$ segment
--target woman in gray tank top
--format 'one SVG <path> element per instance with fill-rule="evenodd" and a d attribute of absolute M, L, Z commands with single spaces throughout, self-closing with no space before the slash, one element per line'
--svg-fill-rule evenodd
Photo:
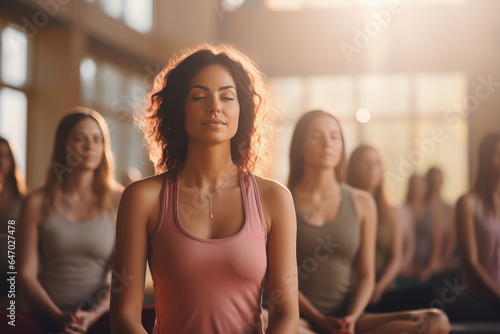
<path fill-rule="evenodd" d="M 290 154 L 290 173 L 288 185 L 294 197 L 297 213 L 297 251 L 299 286 L 299 303 L 301 315 L 306 321 L 301 323 L 303 333 L 416 333 L 448 333 L 451 325 L 443 311 L 435 309 L 379 314 L 364 314 L 364 310 L 372 295 L 375 282 L 375 243 L 377 223 L 376 205 L 372 197 L 366 192 L 343 184 L 346 160 L 344 141 L 340 122 L 330 114 L 317 110 L 305 114 L 298 122 L 292 138 Z"/>
<path fill-rule="evenodd" d="M 114 219 L 122 188 L 115 180 L 110 142 L 109 131 L 103 118 L 95 111 L 84 108 L 74 108 L 58 124 L 53 153 L 44 186 L 30 194 L 23 203 L 19 223 L 19 265 L 18 269 L 20 290 L 25 294 L 34 317 L 22 317 L 25 321 L 16 325 L 16 331 L 35 333 L 45 326 L 51 330 L 55 327 L 67 333 L 86 333 L 109 308 L 111 268 L 113 257 L 115 234 Z"/>

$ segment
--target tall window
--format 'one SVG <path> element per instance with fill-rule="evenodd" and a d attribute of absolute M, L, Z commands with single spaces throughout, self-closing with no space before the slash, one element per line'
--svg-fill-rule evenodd
<path fill-rule="evenodd" d="M 26 173 L 26 149 L 27 127 L 27 103 L 28 103 L 26 91 L 28 83 L 28 59 L 29 45 L 27 36 L 19 29 L 15 26 L 5 22 L 0 21 L 0 34 L 1 38 L 0 47 L 0 136 L 4 137 L 11 142 L 14 152 L 16 161 L 24 174 Z"/>
<path fill-rule="evenodd" d="M 141 75 L 139 72 L 98 57 L 94 56 L 83 59 L 80 65 L 80 74 L 82 99 L 85 105 L 95 109 L 102 114 L 109 126 L 111 138 L 111 144 L 116 164 L 116 178 L 123 182 L 130 169 L 139 170 L 143 176 L 150 174 L 149 164 L 143 145 L 142 134 L 135 127 L 133 123 L 133 114 L 143 100 L 147 91 L 145 84 L 146 74 Z"/>
<path fill-rule="evenodd" d="M 268 9 L 279 11 L 285 11 L 309 9 L 316 9 L 335 8 L 359 5 L 370 7 L 377 7 L 386 6 L 391 1 L 387 0 L 264 0 Z M 416 3 L 436 5 L 445 4 L 461 3 L 467 0 L 400 0 L 399 3 L 411 2 Z"/>
<path fill-rule="evenodd" d="M 96 2 L 106 14 L 115 19 L 122 19 L 131 28 L 141 33 L 145 34 L 151 31 L 153 27 L 153 0 L 87 0 L 87 2 Z"/>
<path fill-rule="evenodd" d="M 425 173 L 430 166 L 437 166 L 443 170 L 445 177 L 443 191 L 443 196 L 450 202 L 457 200 L 457 194 L 463 193 L 467 186 L 467 146 L 468 128 L 466 119 L 454 119 L 453 123 L 446 121 L 445 115 L 446 111 L 458 105 L 465 105 L 467 93 L 467 78 L 463 72 L 428 72 L 424 73 L 384 73 L 349 76 L 279 77 L 271 80 L 271 90 L 278 115 L 275 152 L 276 161 L 272 172 L 274 177 L 285 183 L 288 175 L 288 152 L 293 129 L 297 120 L 306 110 L 321 109 L 332 113 L 340 118 L 343 127 L 348 157 L 355 147 L 362 143 L 373 145 L 381 152 L 385 167 L 385 179 L 391 192 L 398 201 L 402 201 L 405 196 L 409 176 L 413 173 Z"/>

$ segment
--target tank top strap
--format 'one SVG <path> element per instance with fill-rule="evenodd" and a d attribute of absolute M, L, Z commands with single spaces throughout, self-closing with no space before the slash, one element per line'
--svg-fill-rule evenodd
<path fill-rule="evenodd" d="M 482 220 L 484 216 L 484 211 L 483 204 L 481 199 L 478 194 L 476 203 L 477 207 L 476 212 L 476 217 L 478 220 Z"/>
<path fill-rule="evenodd" d="M 340 186 L 341 188 L 341 196 L 342 198 L 337 219 L 342 219 L 346 214 L 346 218 L 351 219 L 355 219 L 359 220 L 359 215 L 358 213 L 355 205 L 353 196 L 351 192 L 343 182 Z"/>
<path fill-rule="evenodd" d="M 166 208 L 168 203 L 170 192 L 173 191 L 173 183 L 168 177 L 165 173 L 162 183 L 162 188 L 160 194 L 160 208 L 157 222 L 156 223 L 155 228 L 149 240 L 150 243 L 154 239 L 161 227 L 165 216 Z"/>
<path fill-rule="evenodd" d="M 267 226 L 261 202 L 260 195 L 255 177 L 252 173 L 239 170 L 238 174 L 239 176 L 241 191 L 243 198 L 245 210 L 246 220 L 249 224 L 260 225 L 257 227 L 262 228 L 267 242 Z"/>

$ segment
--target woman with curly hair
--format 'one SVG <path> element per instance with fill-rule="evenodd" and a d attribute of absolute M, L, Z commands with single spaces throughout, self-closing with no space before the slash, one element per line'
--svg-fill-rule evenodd
<path fill-rule="evenodd" d="M 154 333 L 263 333 L 261 297 L 264 278 L 267 270 L 268 299 L 272 304 L 269 308 L 269 324 L 266 333 L 293 333 L 297 331 L 298 313 L 295 244 L 296 235 L 293 204 L 290 193 L 278 183 L 253 175 L 263 164 L 258 158 L 264 146 L 265 117 L 268 102 L 262 76 L 250 59 L 231 47 L 204 45 L 175 59 L 157 76 L 149 97 L 144 124 L 151 157 L 159 175 L 133 183 L 124 192 L 118 213 L 116 252 L 114 266 L 116 272 L 124 275 L 123 283 L 114 287 L 111 303 L 111 328 L 113 333 L 146 333 L 140 321 L 144 289 L 146 261 L 148 261 L 154 283 L 156 319 Z"/>

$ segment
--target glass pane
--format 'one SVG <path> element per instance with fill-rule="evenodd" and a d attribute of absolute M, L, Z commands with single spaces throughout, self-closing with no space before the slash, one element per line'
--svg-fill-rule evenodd
<path fill-rule="evenodd" d="M 2 81 L 7 84 L 18 87 L 25 85 L 27 80 L 28 64 L 28 43 L 27 36 L 23 33 L 10 27 L 7 27 L 2 31 L 1 74 Z"/>
<path fill-rule="evenodd" d="M 266 7 L 272 10 L 278 10 L 282 11 L 287 10 L 298 10 L 304 8 L 306 0 L 265 0 Z"/>
<path fill-rule="evenodd" d="M 274 159 L 270 167 L 269 176 L 285 184 L 288 177 L 289 164 L 288 159 L 290 143 L 294 127 L 298 119 L 304 112 L 303 104 L 304 84 L 301 77 L 280 77 L 271 79 L 269 87 L 273 102 L 276 119 L 275 124 L 276 126 L 270 149 Z"/>
<path fill-rule="evenodd" d="M 10 141 L 13 147 L 16 161 L 22 172 L 26 175 L 26 149 L 27 127 L 27 98 L 25 93 L 5 87 L 0 89 L 0 135 L 4 137 Z"/>
<path fill-rule="evenodd" d="M 90 58 L 86 58 L 81 61 L 80 67 L 80 74 L 81 86 L 84 103 L 90 105 L 96 101 L 96 78 L 97 66 L 94 60 Z"/>
<path fill-rule="evenodd" d="M 457 201 L 458 197 L 467 191 L 468 187 L 468 125 L 465 119 L 459 118 L 456 124 L 451 125 L 442 121 L 419 121 L 417 129 L 417 138 L 414 142 L 416 146 L 411 150 L 420 152 L 424 159 L 419 171 L 424 174 L 430 167 L 435 166 L 439 167 L 443 173 L 443 182 L 442 197 L 452 205 Z"/>
<path fill-rule="evenodd" d="M 306 91 L 305 95 L 306 99 L 305 104 L 305 109 L 307 110 L 322 109 L 340 117 L 348 117 L 353 115 L 353 78 L 350 76 L 319 76 L 317 77 L 309 77 L 305 83 Z"/>
<path fill-rule="evenodd" d="M 467 95 L 467 78 L 465 73 L 459 72 L 437 72 L 433 73 L 420 73 L 416 74 L 416 109 L 419 114 L 441 113 L 457 104 L 463 104 Z"/>
<path fill-rule="evenodd" d="M 309 0 L 307 1 L 309 4 L 309 8 L 316 9 L 326 8 L 339 7 L 351 5 L 353 4 L 353 0 Z"/>
<path fill-rule="evenodd" d="M 120 121 L 113 117 L 103 116 L 108 126 L 110 134 L 111 145 L 111 149 L 114 157 L 115 167 L 115 178 L 119 181 L 122 174 L 123 176 L 125 166 L 120 162 L 124 161 L 123 157 L 124 153 L 122 150 L 123 134 L 123 126 Z"/>
<path fill-rule="evenodd" d="M 467 0 L 418 0 L 419 3 L 426 4 L 436 5 L 449 4 L 458 4 L 463 3 Z"/>
<path fill-rule="evenodd" d="M 298 77 L 282 77 L 278 78 L 270 79 L 270 90 L 276 115 L 276 123 L 279 129 L 282 126 L 289 126 L 290 122 L 294 123 L 303 112 L 303 101 L 304 87 L 302 78 Z"/>
<path fill-rule="evenodd" d="M 364 143 L 371 145 L 377 148 L 380 152 L 385 170 L 385 179 L 388 190 L 393 197 L 397 202 L 401 203 L 405 197 L 406 185 L 412 172 L 407 163 L 410 152 L 410 139 L 409 135 L 410 127 L 409 122 L 401 121 L 374 122 L 372 121 L 362 126 L 364 137 Z M 394 140 L 396 138 L 399 140 Z"/>
<path fill-rule="evenodd" d="M 129 100 L 130 114 L 131 116 L 135 110 L 144 104 L 144 100 L 147 93 L 147 90 L 141 77 L 137 75 L 130 76 L 128 83 L 127 92 L 130 96 Z"/>
<path fill-rule="evenodd" d="M 286 126 L 284 125 L 277 131 L 274 134 L 271 148 L 273 160 L 270 167 L 269 173 L 269 177 L 280 182 L 285 185 L 287 181 L 289 173 L 289 155 L 291 140 L 293 132 L 295 126 L 295 122 L 289 122 Z"/>
<path fill-rule="evenodd" d="M 375 119 L 378 115 L 407 115 L 409 112 L 409 103 L 410 83 L 408 74 L 368 74 L 359 76 L 360 107 L 368 109 L 372 114 Z"/>
<path fill-rule="evenodd" d="M 141 33 L 146 33 L 152 30 L 153 22 L 153 4 L 152 0 L 125 0 L 124 15 L 124 20 L 126 24 L 137 31 Z"/>
<path fill-rule="evenodd" d="M 123 6 L 123 0 L 99 0 L 99 3 L 104 12 L 108 15 L 116 19 L 120 18 L 122 16 Z"/>
<path fill-rule="evenodd" d="M 100 101 L 100 105 L 111 110 L 116 110 L 121 103 L 120 96 L 123 90 L 122 89 L 123 78 L 121 73 L 117 67 L 108 63 L 102 63 L 98 65 L 98 70 L 97 74 L 98 86 L 100 87 L 99 92 L 100 96 L 98 100 Z"/>
<path fill-rule="evenodd" d="M 344 139 L 345 144 L 346 156 L 349 157 L 353 150 L 359 145 L 361 137 L 360 139 L 358 133 L 359 128 L 357 123 L 356 122 L 348 121 L 343 121 L 341 120 Z"/>
<path fill-rule="evenodd" d="M 143 144 L 143 133 L 136 128 L 132 124 L 129 127 L 129 135 L 128 156 L 128 160 L 127 173 L 132 168 L 141 173 L 141 176 L 145 176 L 146 172 L 145 167 L 143 163 L 143 157 L 145 156 L 145 152 L 143 150 L 144 145 Z"/>

